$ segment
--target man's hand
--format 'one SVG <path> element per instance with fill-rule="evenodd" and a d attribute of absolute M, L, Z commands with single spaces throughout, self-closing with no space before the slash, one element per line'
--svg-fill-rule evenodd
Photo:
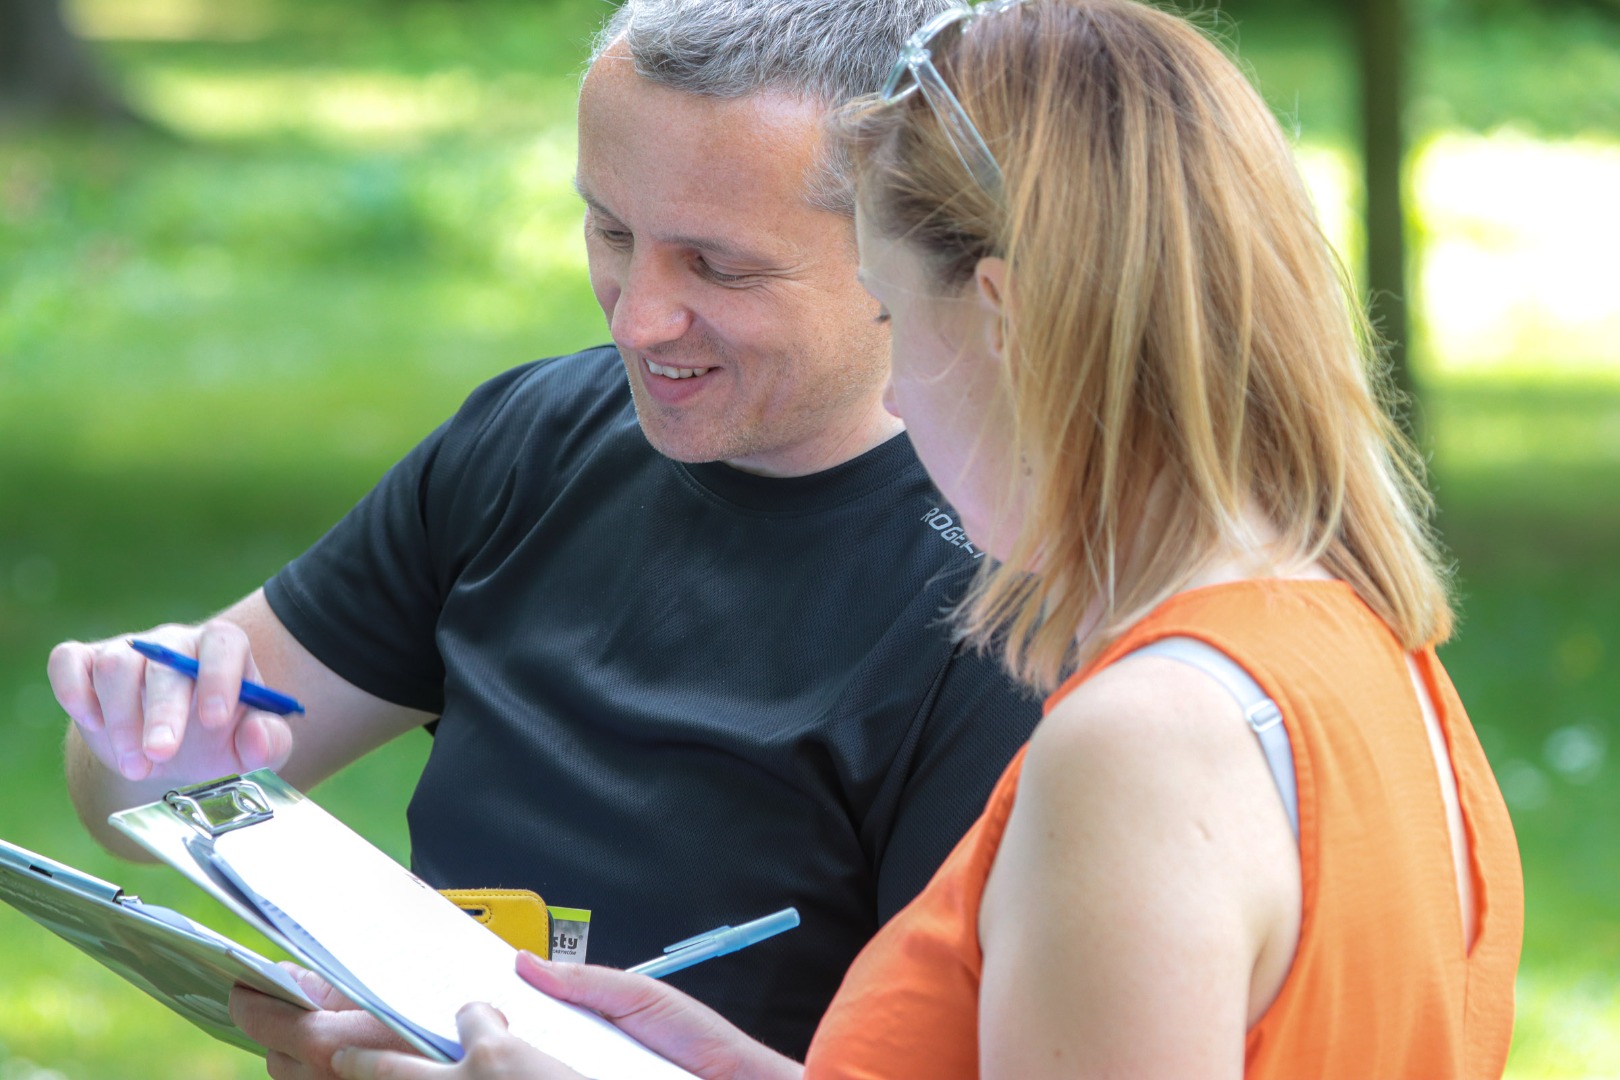
<path fill-rule="evenodd" d="M 357 1047 L 413 1053 L 399 1036 L 356 1006 L 319 975 L 289 962 L 282 965 L 321 1011 L 312 1012 L 238 985 L 230 996 L 230 1016 L 246 1035 L 267 1048 L 268 1075 L 275 1080 L 334 1080 L 339 1074 L 332 1070 L 332 1056 L 339 1047 Z"/>
<path fill-rule="evenodd" d="M 424 1059 L 386 1051 L 354 1048 L 341 1049 L 334 1058 L 335 1073 L 342 1080 L 586 1080 L 580 1074 L 508 1033 L 505 1018 L 489 1004 L 475 1003 L 463 1007 L 457 1015 L 458 1036 L 466 1055 L 455 1065 L 435 1064 Z"/>
<path fill-rule="evenodd" d="M 169 789 L 263 767 L 274 768 L 288 783 L 305 790 L 385 742 L 432 719 L 432 715 L 385 701 L 347 682 L 307 651 L 276 617 L 261 588 L 202 626 L 163 626 L 140 635 L 199 660 L 197 680 L 148 661 L 129 646 L 127 635 L 92 644 L 65 642 L 52 651 L 48 668 L 53 691 L 72 720 L 66 747 L 69 790 L 80 817 L 93 836 L 116 852 L 139 859 L 151 856 L 107 824 L 108 813 L 158 799 Z M 309 711 L 284 718 L 243 707 L 238 697 L 245 678 L 295 696 Z"/>
<path fill-rule="evenodd" d="M 199 674 L 195 680 L 150 661 L 130 648 L 128 636 L 93 643 L 65 642 L 53 649 L 48 664 L 49 680 L 60 704 L 74 722 L 81 741 L 104 768 L 130 782 L 156 781 L 182 784 L 263 767 L 279 768 L 292 752 L 292 733 L 284 718 L 244 707 L 238 699 L 243 679 L 260 679 L 246 632 L 234 623 L 219 618 L 199 626 L 162 626 L 140 635 L 198 660 Z"/>

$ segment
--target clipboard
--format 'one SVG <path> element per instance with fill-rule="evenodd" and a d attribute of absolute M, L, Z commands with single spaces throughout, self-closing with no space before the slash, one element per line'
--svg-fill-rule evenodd
<path fill-rule="evenodd" d="M 489 1001 L 506 1016 L 511 1032 L 593 1080 L 696 1080 L 595 1014 L 541 994 L 515 974 L 516 949 L 267 769 L 171 791 L 160 801 L 110 815 L 109 823 L 199 886 L 329 982 L 433 1061 L 461 1059 L 454 1014 L 469 1001 Z"/>
<path fill-rule="evenodd" d="M 0 899 L 90 956 L 215 1038 L 256 1053 L 264 1050 L 236 1027 L 228 1013 L 228 993 L 239 983 L 307 1009 L 317 1008 L 284 970 L 253 951 L 169 909 L 144 903 L 118 886 L 15 845 L 0 840 Z"/>

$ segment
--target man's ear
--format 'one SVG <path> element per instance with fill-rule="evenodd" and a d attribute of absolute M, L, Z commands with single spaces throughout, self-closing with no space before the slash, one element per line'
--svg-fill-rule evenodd
<path fill-rule="evenodd" d="M 988 345 L 997 360 L 1005 359 L 1006 350 L 1005 329 L 1010 310 L 1010 298 L 1008 294 L 1007 267 L 1005 259 L 998 257 L 980 258 L 975 267 L 974 277 L 979 304 L 987 316 Z"/>

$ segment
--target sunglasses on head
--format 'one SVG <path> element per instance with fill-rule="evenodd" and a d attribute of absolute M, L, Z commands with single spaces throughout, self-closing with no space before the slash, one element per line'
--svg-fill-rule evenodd
<path fill-rule="evenodd" d="M 987 0 L 976 5 L 964 4 L 936 15 L 907 39 L 878 96 L 885 105 L 899 102 L 919 90 L 942 125 L 952 146 L 965 168 L 986 191 L 999 193 L 1003 180 L 1002 171 L 982 136 L 933 63 L 930 45 L 941 33 L 953 28 L 964 34 L 976 19 L 1014 6 L 1023 0 Z"/>

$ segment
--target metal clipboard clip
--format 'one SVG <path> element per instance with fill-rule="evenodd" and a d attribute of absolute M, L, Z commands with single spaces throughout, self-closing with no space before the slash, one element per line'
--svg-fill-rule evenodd
<path fill-rule="evenodd" d="M 217 780 L 169 791 L 163 797 L 163 801 L 180 818 L 211 839 L 237 829 L 272 819 L 275 815 L 262 788 L 256 782 L 234 775 Z"/>

